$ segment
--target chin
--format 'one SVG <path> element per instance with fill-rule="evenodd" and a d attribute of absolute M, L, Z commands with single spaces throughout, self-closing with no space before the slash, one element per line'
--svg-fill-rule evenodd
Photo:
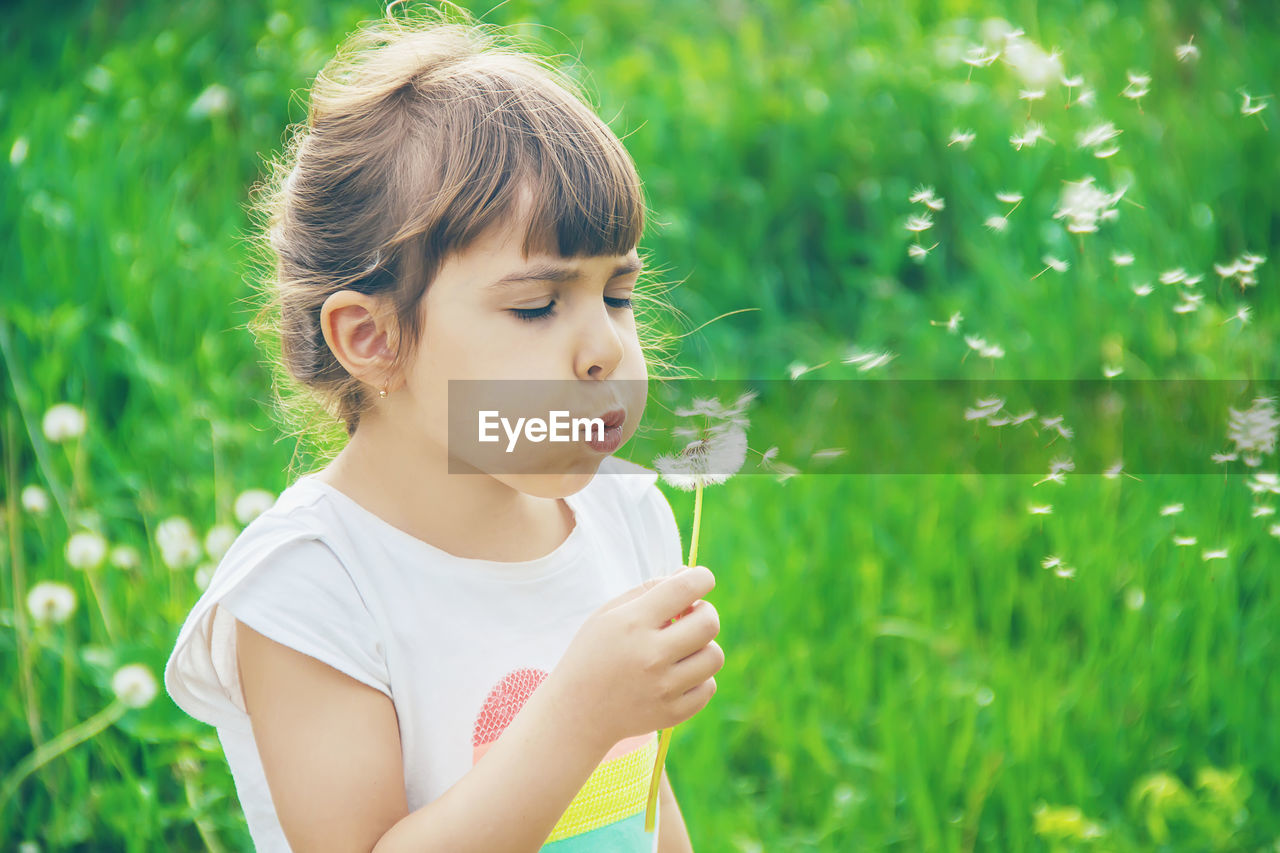
<path fill-rule="evenodd" d="M 525 494 L 540 498 L 559 499 L 579 492 L 590 483 L 600 465 L 606 457 L 602 456 L 591 462 L 560 473 L 514 474 L 494 475 L 496 479 Z"/>

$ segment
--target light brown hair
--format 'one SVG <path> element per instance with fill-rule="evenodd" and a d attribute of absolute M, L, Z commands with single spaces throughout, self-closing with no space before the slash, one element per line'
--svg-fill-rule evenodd
<path fill-rule="evenodd" d="M 387 298 L 394 314 L 396 370 L 411 360 L 420 333 L 420 301 L 447 256 L 464 249 L 492 223 L 512 220 L 521 190 L 531 192 L 532 204 L 522 250 L 571 256 L 624 255 L 638 244 L 646 220 L 642 187 L 631 158 L 616 135 L 597 116 L 574 81 L 545 59 L 502 37 L 494 27 L 439 11 L 399 18 L 388 8 L 385 18 L 361 24 L 314 80 L 306 122 L 293 126 L 283 154 L 271 162 L 271 178 L 256 188 L 253 208 L 263 271 L 259 281 L 260 307 L 251 327 L 271 358 L 280 413 L 298 436 L 329 439 L 338 420 L 352 436 L 371 401 L 371 388 L 347 373 L 324 341 L 320 323 L 321 307 L 330 294 L 346 289 Z M 668 342 L 638 313 L 637 323 L 647 359 L 660 365 Z M 641 309 L 646 293 L 637 288 L 635 306 Z M 652 303 L 671 308 L 649 292 Z"/>

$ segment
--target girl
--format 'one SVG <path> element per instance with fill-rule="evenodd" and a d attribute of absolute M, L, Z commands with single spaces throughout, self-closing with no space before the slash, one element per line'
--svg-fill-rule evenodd
<path fill-rule="evenodd" d="M 316 80 L 307 124 L 296 132 L 263 200 L 265 238 L 274 261 L 268 310 L 286 373 L 345 422 L 348 442 L 325 469 L 299 478 L 237 538 L 183 626 L 165 670 L 166 689 L 182 709 L 217 728 L 255 844 L 260 851 L 689 851 L 688 835 L 668 782 L 663 778 L 656 834 L 644 832 L 644 813 L 659 730 L 689 719 L 709 702 L 723 661 L 708 569 L 682 569 L 679 530 L 651 471 L 608 455 L 634 433 L 644 407 L 647 370 L 631 305 L 644 210 L 635 167 L 619 141 L 557 73 L 467 20 L 401 22 L 389 18 L 358 30 Z M 501 380 L 522 387 L 553 379 L 554 396 L 609 427 L 591 440 L 544 446 L 517 465 L 448 423 L 468 402 L 449 393 L 462 380 Z"/>

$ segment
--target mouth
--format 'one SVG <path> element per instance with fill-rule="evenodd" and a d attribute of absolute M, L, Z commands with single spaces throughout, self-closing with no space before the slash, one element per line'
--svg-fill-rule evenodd
<path fill-rule="evenodd" d="M 624 408 L 616 408 L 597 416 L 603 421 L 606 429 L 609 429 L 620 426 L 625 422 L 626 412 Z"/>

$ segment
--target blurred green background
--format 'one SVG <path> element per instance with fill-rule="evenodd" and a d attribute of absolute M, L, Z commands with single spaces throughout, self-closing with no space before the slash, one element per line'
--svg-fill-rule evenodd
<path fill-rule="evenodd" d="M 676 363 L 706 378 L 1101 378 L 1276 378 L 1278 187 L 1280 44 L 1273 4 L 1140 2 L 522 2 L 503 3 L 484 18 L 580 61 L 600 111 L 632 151 L 656 215 L 642 246 L 675 287 L 676 333 L 746 307 L 685 337 Z M 1280 850 L 1280 583 L 1276 496 L 1257 472 L 1276 470 L 1274 446 L 1256 469 L 1232 462 L 1221 476 L 1077 476 L 1033 486 L 1040 476 L 742 476 L 707 493 L 699 561 L 716 569 L 726 663 L 713 704 L 677 731 L 668 765 L 697 850 Z M 249 839 L 215 735 L 160 695 L 136 710 L 113 700 L 113 674 L 141 663 L 157 677 L 215 556 L 194 552 L 166 561 L 156 534 L 165 518 L 188 519 L 191 536 L 240 527 L 234 501 L 251 488 L 277 493 L 315 458 L 272 421 L 270 377 L 249 333 L 248 190 L 304 110 L 307 85 L 348 31 L 383 10 L 374 2 L 9 4 L 0 20 L 0 240 L 0 439 L 3 443 L 0 611 L 0 845 L 49 850 L 249 850 Z M 1072 233 L 1056 215 L 1068 184 L 1092 177 L 1105 193 L 1127 188 L 1095 233 Z M 26 599 L 39 582 L 67 584 L 78 603 L 66 621 L 37 620 Z M 65 401 L 86 414 L 84 435 L 54 442 L 45 434 L 44 413 Z M 851 348 L 893 356 L 865 374 L 844 360 Z M 693 499 L 668 490 L 687 542 Z M 71 534 L 88 530 L 120 550 L 102 555 Z M 1109 121 L 1120 134 L 1095 146 L 1080 137 Z M 1032 121 L 1044 128 L 1035 145 L 1013 143 Z M 909 198 L 931 185 L 942 209 Z M 1252 254 L 1251 272 L 1214 272 Z M 913 233 L 909 217 L 928 213 L 933 226 Z M 822 457 L 782 461 L 819 471 Z M 1060 51 L 1060 70 L 1039 51 Z"/>

